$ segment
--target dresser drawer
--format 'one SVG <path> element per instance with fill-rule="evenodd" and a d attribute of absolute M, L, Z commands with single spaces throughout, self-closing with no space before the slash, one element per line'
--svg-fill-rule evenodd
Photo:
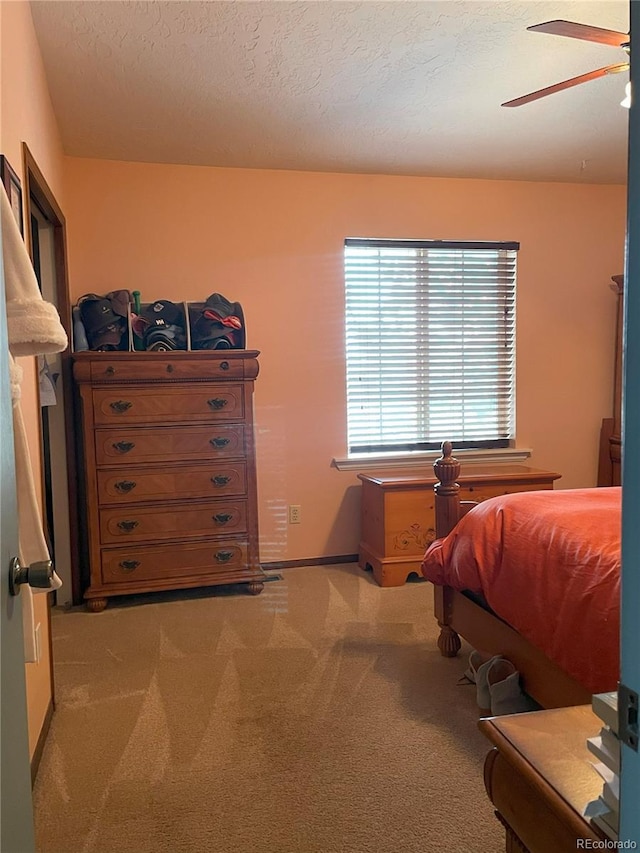
<path fill-rule="evenodd" d="M 180 579 L 195 575 L 202 575 L 222 573 L 245 568 L 247 564 L 247 544 L 245 538 L 239 538 L 199 544 L 187 543 L 178 543 L 173 545 L 151 546 L 134 546 L 111 549 L 103 549 L 101 553 L 101 567 L 102 581 L 105 585 L 169 579 Z"/>
<path fill-rule="evenodd" d="M 97 472 L 98 490 L 98 500 L 100 505 L 174 500 L 183 501 L 192 498 L 214 498 L 222 496 L 245 495 L 247 486 L 246 466 L 244 462 L 221 462 L 208 465 L 190 466 L 164 466 L 132 467 L 115 470 L 102 470 Z"/>
<path fill-rule="evenodd" d="M 162 507 L 137 507 L 106 509 L 100 511 L 101 542 L 106 545 L 129 541 L 136 542 L 155 541 L 181 538 L 187 535 L 194 538 L 218 535 L 229 535 L 245 533 L 247 528 L 246 515 L 246 501 L 217 501 L 211 503 L 196 505 L 192 503 Z"/>
<path fill-rule="evenodd" d="M 168 427 L 148 429 L 141 427 L 135 427 L 128 429 L 99 429 L 95 431 L 96 455 L 97 465 L 122 464 L 125 459 L 127 463 L 162 462 L 168 459 L 177 462 L 243 456 L 245 452 L 244 437 L 244 427 L 240 424 L 222 425 L 189 427 Z"/>
<path fill-rule="evenodd" d="M 94 390 L 92 395 L 93 401 L 94 420 L 97 425 L 166 423 L 171 421 L 192 423 L 198 420 L 209 422 L 213 420 L 244 420 L 244 399 L 242 385 L 232 384 L 226 385 L 185 385 L 172 387 L 163 385 L 147 388 L 121 388 L 116 391 L 107 388 Z"/>
<path fill-rule="evenodd" d="M 164 354 L 157 353 L 152 356 L 153 360 L 142 361 L 138 354 L 125 358 L 114 359 L 106 355 L 102 363 L 93 361 L 90 367 L 91 381 L 96 382 L 111 381 L 115 383 L 154 380 L 168 380 L 175 381 L 196 379 L 227 380 L 231 378 L 244 379 L 244 360 L 217 357 L 204 361 L 185 358 L 172 354 L 169 358 Z"/>

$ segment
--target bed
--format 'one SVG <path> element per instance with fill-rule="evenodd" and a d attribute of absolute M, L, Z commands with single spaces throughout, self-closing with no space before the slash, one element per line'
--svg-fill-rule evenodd
<path fill-rule="evenodd" d="M 480 504 L 461 501 L 457 484 L 461 466 L 452 455 L 451 442 L 444 442 L 442 457 L 435 464 L 436 541 L 427 550 L 422 566 L 423 575 L 435 585 L 435 614 L 441 629 L 438 644 L 443 656 L 456 656 L 461 647 L 460 636 L 476 649 L 509 658 L 521 673 L 523 689 L 546 709 L 590 702 L 592 693 L 616 689 L 619 675 L 619 613 L 621 489 L 617 487 L 520 493 L 490 499 Z"/>

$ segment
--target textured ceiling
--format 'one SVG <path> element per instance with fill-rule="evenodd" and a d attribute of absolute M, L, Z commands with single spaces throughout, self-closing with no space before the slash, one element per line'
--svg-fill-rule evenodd
<path fill-rule="evenodd" d="M 608 76 L 514 109 L 500 108 L 501 102 L 625 58 L 618 48 L 528 31 L 525 27 L 558 17 L 627 32 L 627 0 L 545 2 L 485 0 L 392 0 L 289 2 L 211 0 L 207 2 L 67 2 L 63 0 L 32 0 L 33 16 L 66 153 L 77 156 L 137 161 L 283 169 L 564 181 L 623 183 L 626 179 L 627 111 L 619 106 L 629 73 Z"/>

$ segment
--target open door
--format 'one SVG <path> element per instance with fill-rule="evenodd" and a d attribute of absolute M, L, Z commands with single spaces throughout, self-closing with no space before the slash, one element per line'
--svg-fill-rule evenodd
<path fill-rule="evenodd" d="M 4 853 L 31 853 L 35 850 L 28 740 L 23 628 L 20 595 L 10 595 L 9 578 L 12 559 L 18 554 L 18 532 L 12 415 L 8 373 L 9 369 L 3 264 L 0 251 L 0 433 L 2 437 L 0 448 L 0 702 L 0 783 L 1 789 L 0 826 L 0 850 Z M 0 246 L 2 245 L 0 222 Z"/>
<path fill-rule="evenodd" d="M 625 310 L 623 352 L 623 482 L 622 561 L 621 652 L 621 683 L 638 697 L 640 693 L 640 656 L 637 625 L 640 602 L 640 538 L 638 523 L 640 516 L 640 60 L 635 62 L 636 53 L 631 58 L 632 105 L 629 111 L 629 151 Z M 622 748 L 620 841 L 635 842 L 640 847 L 640 754 L 638 750 L 638 706 L 636 701 L 636 726 L 635 749 L 625 744 Z M 640 3 L 630 2 L 631 38 L 640 44 Z"/>

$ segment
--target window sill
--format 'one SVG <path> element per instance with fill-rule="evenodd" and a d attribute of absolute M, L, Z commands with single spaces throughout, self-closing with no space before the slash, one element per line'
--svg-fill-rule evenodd
<path fill-rule="evenodd" d="M 339 470 L 361 471 L 372 470 L 379 470 L 387 468 L 423 468 L 427 465 L 431 465 L 442 455 L 440 451 L 432 451 L 421 453 L 363 455 L 358 457 L 334 458 L 332 464 Z M 531 449 L 510 448 L 481 450 L 461 450 L 456 452 L 454 447 L 453 456 L 462 463 L 506 463 L 517 464 L 525 461 L 533 454 Z"/>

